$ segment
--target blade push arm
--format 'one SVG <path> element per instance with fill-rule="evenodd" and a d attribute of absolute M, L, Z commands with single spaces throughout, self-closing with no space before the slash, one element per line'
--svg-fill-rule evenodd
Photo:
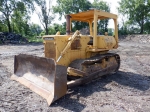
<path fill-rule="evenodd" d="M 66 52 L 70 47 L 72 43 L 75 39 L 78 34 L 79 36 L 79 31 L 77 30 L 74 34 L 73 36 L 72 36 L 68 39 L 69 41 L 61 53 L 59 57 L 56 62 L 60 62 L 59 61 Z"/>

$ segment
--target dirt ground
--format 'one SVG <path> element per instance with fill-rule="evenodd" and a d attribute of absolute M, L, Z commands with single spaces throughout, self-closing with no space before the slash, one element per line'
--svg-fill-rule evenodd
<path fill-rule="evenodd" d="M 14 55 L 21 53 L 30 54 L 39 56 L 43 56 L 43 51 L 44 49 L 42 44 L 15 45 L 1 45 L 0 48 L 0 112 L 27 112 L 25 111 L 32 112 L 48 112 L 55 111 L 53 112 L 67 111 L 72 112 L 70 111 L 81 112 L 79 111 L 88 112 L 93 112 L 97 111 L 104 112 L 150 112 L 150 42 L 146 42 L 142 43 L 143 42 L 128 40 L 121 40 L 119 43 L 119 47 L 117 50 L 111 51 L 119 54 L 121 58 L 121 66 L 118 72 L 112 75 L 103 76 L 101 79 L 97 80 L 85 85 L 69 90 L 66 95 L 57 101 L 56 101 L 49 107 L 47 104 L 46 100 L 41 97 L 27 88 L 15 81 L 10 80 L 10 77 L 13 73 L 13 68 L 14 64 L 13 59 Z"/>

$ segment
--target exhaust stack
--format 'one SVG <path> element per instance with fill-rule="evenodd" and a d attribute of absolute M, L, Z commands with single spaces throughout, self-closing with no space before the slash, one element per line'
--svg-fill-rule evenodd
<path fill-rule="evenodd" d="M 71 16 L 70 15 L 66 15 L 66 34 L 69 35 L 70 35 L 71 31 L 71 24 L 70 20 Z"/>

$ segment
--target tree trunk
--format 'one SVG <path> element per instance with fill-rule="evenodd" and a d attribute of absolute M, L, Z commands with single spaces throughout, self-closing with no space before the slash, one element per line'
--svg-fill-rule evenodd
<path fill-rule="evenodd" d="M 7 21 L 8 32 L 12 32 L 12 30 L 9 18 L 6 19 Z"/>
<path fill-rule="evenodd" d="M 142 17 L 141 26 L 140 24 L 141 29 L 140 34 L 143 34 L 144 30 L 144 22 L 145 16 L 144 18 L 144 13 L 143 11 Z"/>
<path fill-rule="evenodd" d="M 140 27 L 141 27 L 140 35 L 141 34 L 143 34 L 144 30 L 143 25 L 144 27 L 143 21 Z"/>
<path fill-rule="evenodd" d="M 45 29 L 46 33 L 44 34 L 48 35 L 48 26 L 49 25 L 45 24 Z"/>

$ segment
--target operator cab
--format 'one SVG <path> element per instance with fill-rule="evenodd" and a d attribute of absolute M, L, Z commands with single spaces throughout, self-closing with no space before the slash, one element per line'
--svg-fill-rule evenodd
<path fill-rule="evenodd" d="M 66 33 L 67 35 L 71 35 L 71 22 L 74 21 L 87 22 L 89 24 L 90 32 L 90 37 L 89 35 L 90 41 L 88 43 L 89 47 L 89 51 L 94 52 L 100 51 L 104 51 L 112 49 L 116 49 L 118 46 L 118 36 L 117 19 L 117 15 L 102 11 L 101 11 L 94 9 L 92 10 L 87 11 L 83 12 L 80 12 L 76 14 L 70 14 L 66 15 Z M 114 31 L 115 36 L 113 37 L 114 36 L 109 36 L 107 32 L 104 33 L 106 34 L 99 35 L 97 29 L 97 21 L 101 20 L 105 20 L 103 19 L 113 19 L 114 21 L 115 31 L 114 29 L 115 33 Z"/>

